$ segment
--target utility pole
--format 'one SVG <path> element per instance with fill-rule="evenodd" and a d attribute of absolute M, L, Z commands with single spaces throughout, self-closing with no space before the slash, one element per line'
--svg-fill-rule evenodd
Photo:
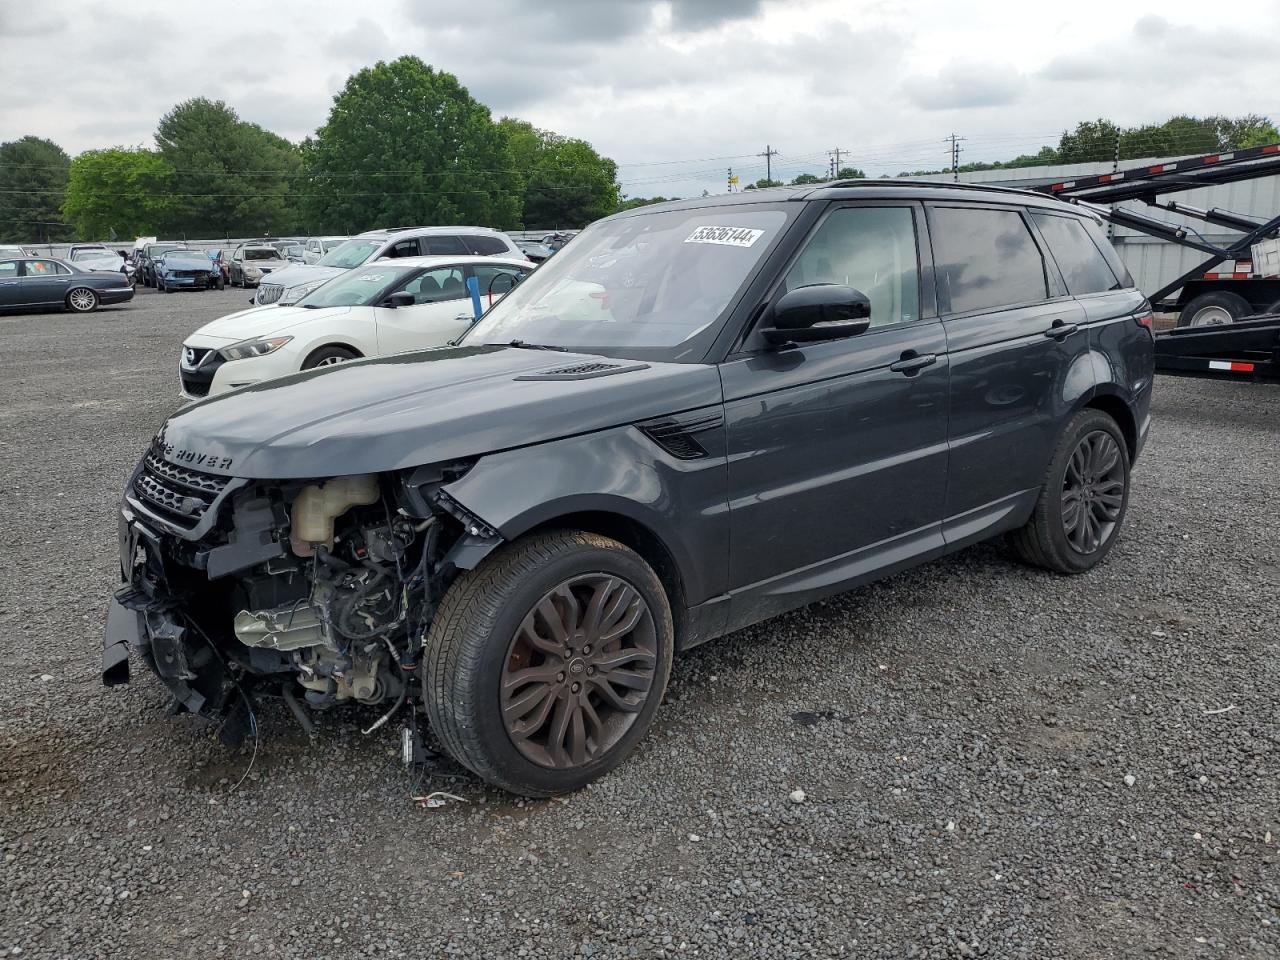
<path fill-rule="evenodd" d="M 837 147 L 827 153 L 831 159 L 831 179 L 835 179 L 839 174 L 839 170 L 841 169 L 840 160 L 842 154 L 847 154 L 851 151 Z"/>
<path fill-rule="evenodd" d="M 944 142 L 949 142 L 951 146 L 950 152 L 951 156 L 951 169 L 953 176 L 953 181 L 958 181 L 958 175 L 959 157 L 962 149 L 958 144 L 968 138 L 959 137 L 954 132 L 944 139 Z"/>
<path fill-rule="evenodd" d="M 756 155 L 766 158 L 766 180 L 772 182 L 771 169 L 771 162 L 772 156 L 780 155 L 779 151 L 773 149 L 768 144 L 765 151 Z"/>

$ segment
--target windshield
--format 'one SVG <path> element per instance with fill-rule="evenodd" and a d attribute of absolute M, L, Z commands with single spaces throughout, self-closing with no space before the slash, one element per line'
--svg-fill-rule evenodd
<path fill-rule="evenodd" d="M 778 206 L 750 205 L 659 212 L 599 222 L 580 234 L 491 309 L 465 337 L 468 344 L 521 342 L 624 357 L 695 361 L 702 357 L 717 332 L 719 320 L 782 231 L 790 215 Z"/>
<path fill-rule="evenodd" d="M 300 299 L 296 305 L 307 308 L 368 305 L 379 302 L 391 288 L 410 275 L 422 271 L 422 266 L 401 266 L 379 263 L 376 267 L 372 266 L 337 276 Z"/>
<path fill-rule="evenodd" d="M 354 239 L 345 242 L 333 249 L 317 262 L 319 266 L 329 266 L 350 269 L 363 264 L 382 244 L 382 240 L 366 239 Z"/>
<path fill-rule="evenodd" d="M 274 248 L 266 249 L 246 249 L 244 253 L 244 259 L 249 260 L 273 260 L 282 259 L 280 252 Z"/>
<path fill-rule="evenodd" d="M 206 267 L 210 266 L 210 262 L 207 256 L 197 251 L 176 250 L 164 254 L 157 259 L 162 259 L 168 264 L 193 264 Z"/>
<path fill-rule="evenodd" d="M 185 248 L 178 246 L 152 246 L 147 249 L 147 255 L 154 259 L 162 256 L 170 252 L 178 250 L 184 250 Z"/>
<path fill-rule="evenodd" d="M 90 260 L 113 259 L 119 259 L 118 255 L 103 249 L 85 249 L 76 251 L 71 255 L 71 260 L 76 262 Z"/>

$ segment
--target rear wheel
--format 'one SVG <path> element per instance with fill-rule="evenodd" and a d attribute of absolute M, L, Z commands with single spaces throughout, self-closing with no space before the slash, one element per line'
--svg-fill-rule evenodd
<path fill-rule="evenodd" d="M 491 783 L 521 795 L 547 796 L 580 788 L 619 765 L 644 735 L 661 701 L 669 675 L 674 643 L 671 610 L 660 580 L 643 559 L 622 544 L 602 536 L 574 531 L 551 531 L 501 547 L 477 568 L 460 576 L 447 593 L 426 637 L 424 652 L 424 698 L 430 723 L 445 748 L 457 761 Z"/>
<path fill-rule="evenodd" d="M 75 288 L 68 292 L 66 299 L 66 304 L 69 310 L 79 313 L 88 313 L 96 309 L 99 303 L 99 298 L 96 292 L 89 288 Z"/>
<path fill-rule="evenodd" d="M 1238 294 L 1226 291 L 1213 291 L 1196 297 L 1187 304 L 1179 315 L 1177 327 L 1198 327 L 1231 324 L 1253 312 L 1250 303 Z"/>
<path fill-rule="evenodd" d="M 344 347 L 334 346 L 326 346 L 313 351 L 304 362 L 301 369 L 306 370 L 343 363 L 355 359 L 359 356 L 356 352 Z"/>
<path fill-rule="evenodd" d="M 1076 414 L 1068 424 L 1051 459 L 1033 515 L 1025 526 L 1009 534 L 1012 551 L 1023 561 L 1063 574 L 1081 573 L 1093 567 L 1105 557 L 1117 539 L 1126 513 L 1129 492 L 1130 464 L 1126 444 L 1118 425 L 1109 415 L 1097 410 L 1087 409 Z"/>

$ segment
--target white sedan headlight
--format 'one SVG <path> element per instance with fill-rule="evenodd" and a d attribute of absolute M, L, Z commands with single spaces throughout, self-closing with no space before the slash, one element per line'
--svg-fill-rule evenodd
<path fill-rule="evenodd" d="M 279 301 L 280 305 L 290 305 L 326 283 L 328 278 L 326 278 L 288 287 L 284 292 Z"/>
<path fill-rule="evenodd" d="M 283 336 L 270 338 L 254 338 L 233 344 L 220 350 L 221 355 L 228 361 L 264 356 L 274 352 L 292 340 L 291 336 Z"/>

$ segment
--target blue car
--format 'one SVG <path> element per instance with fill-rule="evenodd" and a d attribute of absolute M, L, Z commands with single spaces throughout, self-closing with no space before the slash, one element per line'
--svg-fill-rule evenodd
<path fill-rule="evenodd" d="M 224 285 L 221 270 L 204 251 L 179 249 L 166 252 L 154 261 L 154 268 L 157 290 L 166 293 L 179 289 L 201 289 L 220 288 Z"/>

